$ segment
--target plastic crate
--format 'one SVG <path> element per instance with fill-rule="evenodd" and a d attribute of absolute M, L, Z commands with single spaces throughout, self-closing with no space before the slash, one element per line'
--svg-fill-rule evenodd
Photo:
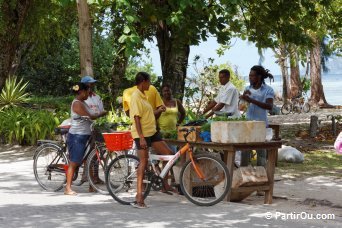
<path fill-rule="evenodd" d="M 133 145 L 133 139 L 130 132 L 115 132 L 113 133 L 102 133 L 106 146 L 109 151 L 119 151 L 131 149 Z"/>

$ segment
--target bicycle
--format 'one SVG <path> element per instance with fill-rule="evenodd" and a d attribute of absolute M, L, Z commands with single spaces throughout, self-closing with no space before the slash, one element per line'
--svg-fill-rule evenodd
<path fill-rule="evenodd" d="M 44 140 L 38 140 L 38 147 L 35 152 L 33 159 L 34 159 L 33 167 L 35 178 L 40 186 L 47 191 L 58 191 L 63 188 L 63 186 L 66 182 L 66 176 L 65 174 L 68 168 L 69 161 L 68 156 L 67 142 L 66 140 L 70 125 L 67 127 L 58 127 L 55 129 L 55 133 L 61 135 L 62 139 L 60 141 Z M 98 192 L 104 194 L 108 194 L 104 184 L 101 180 L 105 180 L 104 176 L 106 168 L 110 161 L 114 159 L 115 153 L 111 153 L 106 148 L 104 143 L 95 141 L 94 146 L 92 146 L 93 134 L 87 142 L 82 164 L 75 172 L 73 179 L 73 185 L 79 186 L 88 181 L 90 185 Z M 82 178 L 78 178 L 78 173 L 82 173 Z M 93 124 L 91 127 L 93 133 Z M 113 124 L 114 126 L 119 124 Z M 95 173 L 99 175 L 94 175 Z"/>
<path fill-rule="evenodd" d="M 295 112 L 300 113 L 302 112 L 307 113 L 309 112 L 311 108 L 309 103 L 307 102 L 307 98 L 302 96 L 296 96 L 298 97 L 290 98 L 292 99 L 288 102 L 283 104 L 283 105 L 281 108 L 281 113 L 285 115 L 286 115 L 292 112 L 295 113 Z"/>
<path fill-rule="evenodd" d="M 230 188 L 230 177 L 228 169 L 226 165 L 223 161 L 212 155 L 206 154 L 193 154 L 191 146 L 187 139 L 190 133 L 196 130 L 193 128 L 181 130 L 185 132 L 184 136 L 185 144 L 175 155 L 161 155 L 149 154 L 149 163 L 143 179 L 144 186 L 143 193 L 144 200 L 147 197 L 152 187 L 153 189 L 158 191 L 162 189 L 164 184 L 164 179 L 181 155 L 189 155 L 189 160 L 185 162 L 180 173 L 180 187 L 186 198 L 193 203 L 200 206 L 209 206 L 214 205 L 221 201 L 227 194 Z M 137 177 L 137 168 L 139 164 L 139 157 L 129 154 L 125 154 L 119 156 L 112 161 L 107 168 L 106 175 L 106 183 L 108 191 L 113 198 L 121 204 L 128 205 L 135 202 Z M 159 174 L 153 161 L 168 161 L 164 167 Z"/>

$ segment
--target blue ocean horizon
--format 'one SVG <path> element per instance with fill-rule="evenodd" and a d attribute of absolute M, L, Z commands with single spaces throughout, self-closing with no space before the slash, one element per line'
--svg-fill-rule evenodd
<path fill-rule="evenodd" d="M 330 105 L 342 105 L 342 74 L 331 74 L 327 73 L 322 75 L 322 82 L 325 95 L 326 99 Z M 282 94 L 282 79 L 281 75 L 274 75 L 274 82 L 271 82 L 267 79 L 265 80 L 266 84 L 270 85 L 274 90 L 276 94 Z M 244 77 L 245 79 L 246 81 L 246 78 L 248 82 L 248 77 Z M 310 90 L 308 95 L 310 96 Z"/>

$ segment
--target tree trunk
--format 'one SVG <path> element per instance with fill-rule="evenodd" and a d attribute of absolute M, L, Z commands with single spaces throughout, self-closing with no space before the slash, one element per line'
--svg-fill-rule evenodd
<path fill-rule="evenodd" d="M 289 76 L 288 73 L 286 48 L 285 45 L 281 45 L 280 48 L 278 56 L 278 61 L 281 68 L 283 85 L 282 94 L 282 98 L 284 103 L 286 103 L 288 99 L 289 89 L 288 80 Z"/>
<path fill-rule="evenodd" d="M 92 36 L 91 21 L 87 0 L 77 0 L 77 4 L 79 23 L 79 32 L 80 54 L 80 58 L 81 76 L 90 75 L 88 76 L 93 76 L 93 68 L 92 47 Z"/>
<path fill-rule="evenodd" d="M 321 106 L 328 105 L 326 100 L 325 97 L 322 83 L 321 72 L 321 47 L 320 42 L 316 37 L 314 40 L 314 45 L 310 52 L 310 69 L 311 89 L 311 94 L 310 101 L 314 106 L 317 105 Z"/>
<path fill-rule="evenodd" d="M 314 115 L 313 114 L 310 118 L 310 122 L 309 133 L 311 138 L 312 136 L 312 138 L 317 136 L 317 133 L 319 128 L 319 124 L 318 117 Z"/>
<path fill-rule="evenodd" d="M 164 22 L 160 22 L 157 26 L 157 30 L 156 34 L 159 51 L 160 55 L 163 78 L 163 85 L 167 84 L 171 86 L 174 96 L 182 100 L 184 93 L 185 80 L 187 72 L 188 61 L 190 50 L 190 46 L 179 39 L 172 37 L 172 32 Z"/>
<path fill-rule="evenodd" d="M 300 73 L 298 57 L 294 46 L 293 46 L 291 47 L 290 48 L 290 95 L 291 97 L 295 97 L 302 94 L 302 87 L 300 77 Z"/>
<path fill-rule="evenodd" d="M 11 70 L 13 61 L 16 54 L 17 47 L 19 42 L 19 38 L 27 13 L 32 2 L 32 0 L 19 0 L 14 4 L 12 3 L 15 1 L 2 1 L 0 7 L 2 30 L 0 33 L 0 91 L 1 91 L 9 74 Z"/>

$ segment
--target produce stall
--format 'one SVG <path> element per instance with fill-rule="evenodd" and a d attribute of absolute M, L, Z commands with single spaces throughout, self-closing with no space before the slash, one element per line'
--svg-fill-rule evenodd
<path fill-rule="evenodd" d="M 230 173 L 230 180 L 232 183 L 234 171 L 235 152 L 240 151 L 260 149 L 265 149 L 268 151 L 267 156 L 266 171 L 268 180 L 265 184 L 256 186 L 249 186 L 234 188 L 230 189 L 227 195 L 227 201 L 231 201 L 231 194 L 242 194 L 247 192 L 260 191 L 264 191 L 265 193 L 264 204 L 271 204 L 273 195 L 274 175 L 275 169 L 276 155 L 278 150 L 282 145 L 282 141 L 266 141 L 264 142 L 240 143 L 226 143 L 204 142 L 191 142 L 190 144 L 195 147 L 199 148 L 203 148 L 221 151 L 223 151 L 224 157 L 223 159 L 227 166 Z M 169 144 L 180 146 L 184 146 L 185 142 L 186 141 L 170 139 L 164 139 Z"/>

